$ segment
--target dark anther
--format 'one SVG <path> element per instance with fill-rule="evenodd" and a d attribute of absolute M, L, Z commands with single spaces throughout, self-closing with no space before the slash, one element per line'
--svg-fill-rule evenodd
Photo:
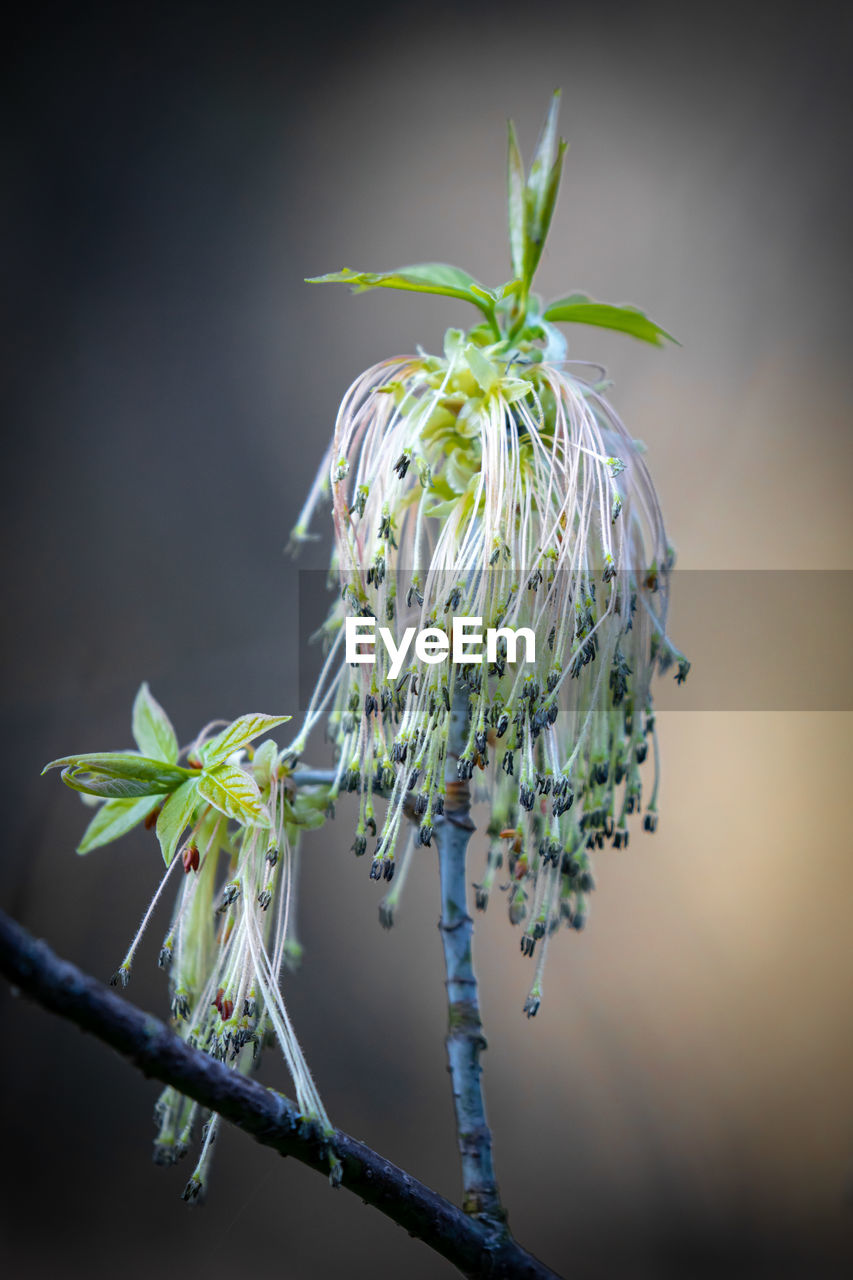
<path fill-rule="evenodd" d="M 555 794 L 552 805 L 552 815 L 557 818 L 570 809 L 574 801 L 574 794 L 570 791 L 567 793 Z"/>

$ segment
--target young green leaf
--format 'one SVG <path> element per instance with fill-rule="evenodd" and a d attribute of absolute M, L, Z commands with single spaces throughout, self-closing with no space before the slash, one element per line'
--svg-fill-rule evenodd
<path fill-rule="evenodd" d="M 128 798 L 134 796 L 166 794 L 176 789 L 192 773 L 182 767 L 129 752 L 104 752 L 65 757 L 51 762 L 42 770 L 42 774 L 54 768 L 62 768 L 62 780 L 73 789 L 95 795 L 113 798 Z"/>
<path fill-rule="evenodd" d="M 346 283 L 353 287 L 355 293 L 379 287 L 449 296 L 469 302 L 491 319 L 494 313 L 495 294 L 483 286 L 465 271 L 451 265 L 438 263 L 412 264 L 389 273 L 373 273 L 357 272 L 348 268 L 321 276 L 307 279 L 306 283 Z"/>
<path fill-rule="evenodd" d="M 254 738 L 290 720 L 291 716 L 271 716 L 260 713 L 249 713 L 239 718 L 226 727 L 223 731 L 204 745 L 201 751 L 202 760 L 207 768 L 223 761 L 234 752 L 244 747 Z"/>
<path fill-rule="evenodd" d="M 524 197 L 525 177 L 523 163 L 513 123 L 508 121 L 508 152 L 507 171 L 508 217 L 512 270 L 515 277 L 520 278 L 524 272 L 525 252 L 525 212 Z"/>
<path fill-rule="evenodd" d="M 557 131 L 557 124 L 561 94 L 558 89 L 553 95 L 549 109 L 531 166 L 527 186 L 533 198 L 534 207 L 538 210 L 542 208 L 546 197 L 546 193 L 555 162 Z"/>
<path fill-rule="evenodd" d="M 556 203 L 562 171 L 563 161 L 568 144 L 561 140 L 558 147 L 557 157 L 547 177 L 541 201 L 537 209 L 535 229 L 535 234 L 530 237 L 527 244 L 527 258 L 528 282 L 532 279 L 542 254 L 547 237 Z"/>
<path fill-rule="evenodd" d="M 152 695 L 147 682 L 143 682 L 136 696 L 133 707 L 132 720 L 133 737 L 143 755 L 175 764 L 178 758 L 178 743 L 171 721 L 162 707 Z"/>
<path fill-rule="evenodd" d="M 256 824 L 269 825 L 269 814 L 261 799 L 260 792 L 253 778 L 236 766 L 221 764 L 209 771 L 205 770 L 200 777 L 198 783 L 199 796 L 227 816 L 245 825 Z"/>
<path fill-rule="evenodd" d="M 184 830 L 190 823 L 199 802 L 199 779 L 193 778 L 183 783 L 166 801 L 157 819 L 156 832 L 166 866 L 170 865 Z"/>
<path fill-rule="evenodd" d="M 88 825 L 77 848 L 77 853 L 82 855 L 117 839 L 131 830 L 146 818 L 155 805 L 150 796 L 129 799 L 110 799 L 101 805 Z"/>
<path fill-rule="evenodd" d="M 674 337 L 655 323 L 641 311 L 628 305 L 613 305 L 596 302 L 583 294 L 576 293 L 552 303 L 544 310 L 544 320 L 587 324 L 619 331 L 658 346 L 663 346 L 663 339 L 678 343 Z"/>
<path fill-rule="evenodd" d="M 567 143 L 557 139 L 557 123 L 560 95 L 559 90 L 554 94 L 538 145 L 524 191 L 524 220 L 525 226 L 523 276 L 525 284 L 529 286 L 543 251 L 555 206 Z"/>

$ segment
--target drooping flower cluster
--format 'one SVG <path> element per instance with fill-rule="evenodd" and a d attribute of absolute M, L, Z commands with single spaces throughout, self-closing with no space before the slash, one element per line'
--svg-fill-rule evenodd
<path fill-rule="evenodd" d="M 468 333 L 448 330 L 442 358 L 421 354 L 382 362 L 356 379 L 341 403 L 332 444 L 293 536 L 303 538 L 320 498 L 331 497 L 334 532 L 333 575 L 339 596 L 325 628 L 331 650 L 294 750 L 303 751 L 312 726 L 325 714 L 337 752 L 336 789 L 359 793 L 354 849 L 360 855 L 375 834 L 371 876 L 390 880 L 417 845 L 429 845 L 448 800 L 448 781 L 476 778 L 491 807 L 489 859 L 476 896 L 484 908 L 499 870 L 506 868 L 510 920 L 523 926 L 521 949 L 528 954 L 544 939 L 527 1013 L 537 1009 L 546 939 L 561 921 L 581 929 L 593 883 L 591 853 L 609 840 L 616 848 L 628 845 L 628 816 L 645 808 L 644 827 L 653 831 L 657 822 L 658 759 L 651 691 L 652 673 L 678 662 L 677 680 L 685 679 L 689 665 L 666 635 L 668 582 L 673 556 L 643 454 L 603 395 L 604 387 L 575 373 L 553 321 L 576 320 L 617 328 L 658 344 L 667 334 L 632 308 L 607 307 L 576 294 L 543 310 L 529 289 L 532 241 L 540 248 L 554 202 L 562 152 L 556 153 L 553 109 L 520 206 L 513 210 L 514 134 L 510 140 L 510 220 L 517 277 L 500 290 L 488 291 L 458 269 L 430 264 L 380 276 L 344 271 L 321 280 L 462 296 L 482 310 L 486 320 Z M 462 661 L 438 634 L 451 631 L 453 617 L 470 619 L 496 635 L 482 662 Z M 373 663 L 344 661 L 346 618 L 373 618 L 392 643 L 376 644 Z M 412 656 L 411 636 L 426 629 L 435 632 L 433 653 Z M 654 779 L 644 794 L 640 771 L 651 746 Z M 454 741 L 453 710 L 462 707 L 463 733 Z M 393 889 L 381 909 L 389 922 L 398 892 Z M 383 818 L 377 814 L 376 797 L 387 800 Z M 395 654 L 407 654 L 400 672 Z"/>
<path fill-rule="evenodd" d="M 290 718 L 246 715 L 214 734 L 211 724 L 181 753 L 169 718 L 143 683 L 134 704 L 133 729 L 140 752 L 100 753 L 64 758 L 46 767 L 62 767 L 64 781 L 99 806 L 77 850 L 82 854 L 106 844 L 140 824 L 155 828 L 167 869 L 112 984 L 127 986 L 134 956 L 168 881 L 179 875 L 170 924 L 159 953 L 159 965 L 168 973 L 173 1028 L 180 1038 L 244 1074 L 252 1070 L 264 1045 L 278 1043 L 288 1066 L 302 1116 L 329 1136 L 333 1131 L 298 1043 L 279 985 L 283 969 L 298 962 L 300 950 L 294 926 L 300 831 L 323 823 L 328 794 L 321 788 L 296 788 L 272 739 L 253 750 L 251 741 Z M 170 1165 L 187 1153 L 199 1113 L 199 1105 L 167 1086 L 156 1105 L 155 1161 Z M 205 1187 L 220 1117 L 213 1115 L 205 1121 L 201 1153 L 183 1196 L 194 1200 Z M 328 1152 L 333 1179 L 340 1171 L 333 1151 Z"/>

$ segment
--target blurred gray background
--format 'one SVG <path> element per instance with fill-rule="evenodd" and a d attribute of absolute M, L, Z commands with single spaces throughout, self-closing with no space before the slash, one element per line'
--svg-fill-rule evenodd
<path fill-rule="evenodd" d="M 842 5 L 386 4 L 347 7 L 319 1 L 293 13 L 272 5 L 28 6 L 5 31 L 2 128 L 4 681 L 2 905 L 80 965 L 106 977 L 120 960 L 159 876 L 157 848 L 143 832 L 81 860 L 72 852 L 86 817 L 76 797 L 39 768 L 60 753 L 127 745 L 133 692 L 147 677 L 186 741 L 207 718 L 295 706 L 297 567 L 281 553 L 350 379 L 379 358 L 438 343 L 447 324 L 468 322 L 463 304 L 384 293 L 360 298 L 302 285 L 302 277 L 347 265 L 368 270 L 446 258 L 493 284 L 508 276 L 504 207 L 505 117 L 512 115 L 529 158 L 551 89 L 563 86 L 562 128 L 572 147 L 539 288 L 640 304 L 684 343 L 662 352 L 592 329 L 571 333 L 572 354 L 607 363 L 617 405 L 648 452 L 682 568 L 851 569 L 850 260 L 851 9 Z M 488 1047 L 485 1080 L 502 1188 L 518 1238 L 558 1269 L 579 1277 L 838 1276 L 853 1262 L 853 1073 L 849 713 L 663 713 L 664 776 L 660 832 L 600 857 L 590 927 L 551 946 L 542 1012 L 529 1024 L 520 1013 L 531 972 L 498 899 L 476 926 Z M 41 1277 L 234 1276 L 450 1276 L 452 1269 L 371 1210 L 232 1131 L 222 1136 L 207 1207 L 191 1212 L 178 1198 L 190 1166 L 163 1172 L 149 1162 L 155 1088 L 92 1040 L 3 989 L 1 1240 L 7 1275 Z M 336 1121 L 451 1197 L 459 1194 L 445 1050 L 435 865 L 423 852 L 392 934 L 377 925 L 377 887 L 350 854 L 348 816 L 308 842 L 301 914 L 306 962 L 285 993 L 327 1107 Z M 162 918 L 137 962 L 129 997 L 162 1014 L 167 994 L 155 962 Z M 286 1090 L 285 1070 L 268 1055 L 262 1078 Z M 823 661 L 818 644 L 801 654 L 802 666 Z M 322 564 L 322 544 L 298 563 Z"/>

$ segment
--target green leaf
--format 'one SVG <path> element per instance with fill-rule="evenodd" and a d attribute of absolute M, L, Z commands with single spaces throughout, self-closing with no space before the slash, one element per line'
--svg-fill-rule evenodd
<path fill-rule="evenodd" d="M 253 778 L 236 766 L 221 764 L 211 770 L 203 772 L 198 783 L 199 795 L 228 817 L 245 825 L 258 824 L 269 825 L 269 815 L 261 799 L 260 792 Z"/>
<path fill-rule="evenodd" d="M 237 719 L 202 747 L 201 752 L 202 759 L 206 767 L 210 767 L 223 761 L 234 752 L 244 747 L 254 738 L 290 720 L 291 716 L 271 716 L 260 713 L 249 713 Z"/>
<path fill-rule="evenodd" d="M 546 321 L 574 322 L 588 324 L 623 332 L 657 346 L 663 346 L 663 339 L 678 343 L 675 338 L 638 309 L 628 305 L 613 305 L 596 302 L 585 295 L 576 293 L 552 303 L 545 309 L 543 316 Z"/>
<path fill-rule="evenodd" d="M 561 93 L 555 91 L 528 177 L 524 194 L 524 216 L 525 226 L 523 278 L 529 287 L 542 254 L 555 207 L 567 142 L 557 139 L 557 123 Z"/>
<path fill-rule="evenodd" d="M 166 866 L 170 865 L 183 832 L 190 822 L 199 802 L 199 779 L 193 778 L 183 783 L 166 801 L 157 819 L 156 832 Z"/>
<path fill-rule="evenodd" d="M 524 269 L 525 253 L 525 210 L 524 197 L 525 177 L 523 163 L 513 123 L 508 121 L 508 152 L 507 171 L 508 217 L 512 270 L 515 277 L 521 277 Z"/>
<path fill-rule="evenodd" d="M 111 799 L 101 805 L 87 827 L 77 849 L 77 853 L 82 855 L 117 839 L 131 830 L 146 818 L 153 808 L 151 797 L 142 797 L 129 799 Z"/>
<path fill-rule="evenodd" d="M 179 766 L 142 756 L 132 752 L 92 753 L 62 758 L 51 762 L 42 770 L 42 774 L 54 768 L 62 768 L 62 780 L 73 789 L 94 795 L 111 798 L 128 798 L 136 796 L 166 794 L 175 790 L 191 775 L 190 771 Z"/>
<path fill-rule="evenodd" d="M 143 755 L 175 764 L 178 758 L 178 743 L 171 721 L 162 707 L 152 695 L 147 682 L 143 682 L 136 696 L 133 707 L 132 726 L 134 739 Z"/>
<path fill-rule="evenodd" d="M 534 207 L 538 210 L 542 208 L 555 162 L 557 131 L 557 124 L 561 94 L 558 89 L 553 94 L 547 117 L 537 146 L 527 182 L 527 186 L 533 199 Z"/>
<path fill-rule="evenodd" d="M 463 270 L 447 264 L 435 263 L 409 265 L 389 273 L 370 273 L 354 271 L 348 268 L 321 276 L 307 279 L 306 283 L 343 283 L 351 285 L 356 293 L 378 287 L 455 297 L 468 302 L 480 309 L 490 319 L 493 315 L 496 296 Z"/>
<path fill-rule="evenodd" d="M 541 202 L 537 211 L 536 234 L 531 245 L 528 241 L 528 282 L 532 279 L 544 248 L 556 203 L 561 177 L 564 157 L 568 144 L 560 140 L 557 157 L 547 178 Z"/>

